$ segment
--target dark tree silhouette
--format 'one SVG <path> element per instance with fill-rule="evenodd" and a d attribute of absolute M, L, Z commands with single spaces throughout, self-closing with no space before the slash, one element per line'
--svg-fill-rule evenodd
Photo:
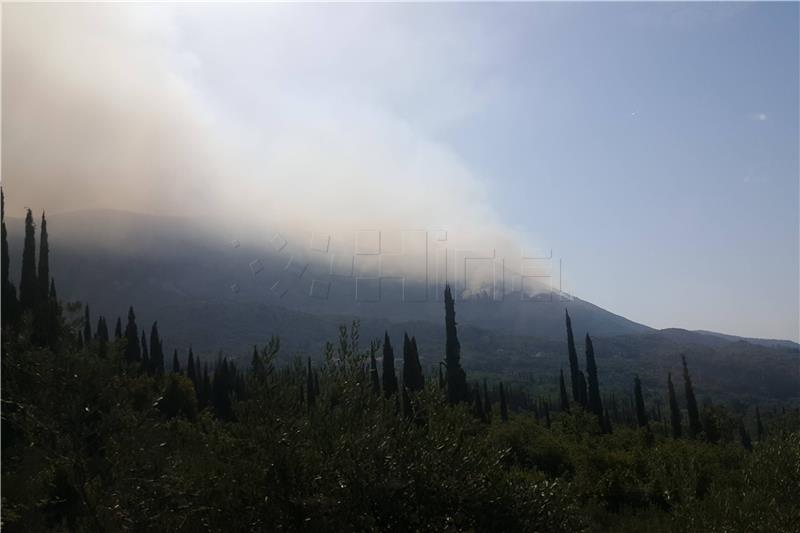
<path fill-rule="evenodd" d="M 150 341 L 150 355 L 152 372 L 156 375 L 163 375 L 164 371 L 164 359 L 163 348 L 157 326 L 157 322 L 154 322 L 151 328 Z"/>
<path fill-rule="evenodd" d="M 378 373 L 377 364 L 374 351 L 370 351 L 370 376 L 372 391 L 375 396 L 379 396 L 381 391 L 380 384 L 380 379 Z"/>
<path fill-rule="evenodd" d="M 449 403 L 454 404 L 470 400 L 469 389 L 466 380 L 466 375 L 460 363 L 460 344 L 457 335 L 457 323 L 455 319 L 454 299 L 453 299 L 450 286 L 446 285 L 444 293 L 445 303 L 446 354 L 445 358 L 447 389 L 447 395 Z"/>
<path fill-rule="evenodd" d="M 177 374 L 181 372 L 180 362 L 179 361 L 177 349 L 174 349 L 173 355 L 172 370 L 173 373 Z"/>
<path fill-rule="evenodd" d="M 487 418 L 491 415 L 492 408 L 488 389 L 486 377 L 485 379 L 484 377 L 483 386 L 484 408 Z"/>
<path fill-rule="evenodd" d="M 648 426 L 648 419 L 644 403 L 640 378 L 636 373 L 634 383 L 634 389 L 636 412 L 637 423 L 639 427 L 644 427 Z"/>
<path fill-rule="evenodd" d="M 2 277 L 0 290 L 2 291 L 2 324 L 4 325 L 16 323 L 18 305 L 15 286 L 10 281 L 10 258 L 8 245 L 7 230 L 4 218 L 4 193 L 0 187 L 0 223 L 2 234 Z"/>
<path fill-rule="evenodd" d="M 403 385 L 410 391 L 421 391 L 424 387 L 424 379 L 416 347 L 416 341 L 408 337 L 407 333 L 404 333 L 403 354 Z"/>
<path fill-rule="evenodd" d="M 398 381 L 395 373 L 394 354 L 388 334 L 388 332 L 385 332 L 383 347 L 382 383 L 384 393 L 386 398 L 390 397 L 398 391 Z"/>
<path fill-rule="evenodd" d="M 123 335 L 122 327 L 121 323 L 121 319 L 122 318 L 118 317 L 115 327 L 115 334 L 114 332 L 115 339 L 121 339 Z"/>
<path fill-rule="evenodd" d="M 673 439 L 679 439 L 682 434 L 682 415 L 671 377 L 671 372 L 668 375 L 668 397 L 670 409 L 670 416 L 672 433 Z"/>
<path fill-rule="evenodd" d="M 683 373 L 688 416 L 689 420 L 689 438 L 696 438 L 702 431 L 702 426 L 697 403 L 693 388 L 693 387 L 685 356 L 682 355 Z"/>
<path fill-rule="evenodd" d="M 569 401 L 565 383 L 563 369 L 561 369 L 559 379 L 560 403 L 561 410 L 565 412 L 569 412 Z"/>
<path fill-rule="evenodd" d="M 20 284 L 20 305 L 23 310 L 35 310 L 39 288 L 38 287 L 36 271 L 35 229 L 32 212 L 28 208 L 25 221 L 25 234 L 22 261 L 22 266 Z"/>
<path fill-rule="evenodd" d="M 45 214 L 43 211 L 42 215 L 40 229 L 40 236 L 39 259 L 37 277 L 39 288 L 39 292 L 38 297 L 40 302 L 46 302 L 49 297 L 50 274 L 49 265 L 49 247 L 47 225 Z"/>
<path fill-rule="evenodd" d="M 568 351 L 568 357 L 570 368 L 571 384 L 572 388 L 573 400 L 581 405 L 585 405 L 582 399 L 585 393 L 585 386 L 581 390 L 579 374 L 578 358 L 572 328 L 571 319 L 567 310 L 565 310 Z"/>
<path fill-rule="evenodd" d="M 129 309 L 127 326 L 125 332 L 126 345 L 125 352 L 125 357 L 128 362 L 139 362 L 141 359 L 141 353 L 139 341 L 138 330 L 136 323 L 135 315 L 132 305 Z"/>
<path fill-rule="evenodd" d="M 588 408 L 597 416 L 601 426 L 603 426 L 603 410 L 601 396 L 599 390 L 599 383 L 596 363 L 592 340 L 587 332 L 585 339 L 586 363 L 586 367 L 588 382 Z"/>

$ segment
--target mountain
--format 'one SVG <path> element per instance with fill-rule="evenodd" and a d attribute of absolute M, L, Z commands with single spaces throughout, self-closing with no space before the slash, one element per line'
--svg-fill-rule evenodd
<path fill-rule="evenodd" d="M 52 267 L 62 299 L 89 301 L 94 321 L 102 313 L 111 324 L 133 304 L 141 327 L 157 320 L 168 353 L 175 347 L 184 355 L 191 343 L 195 352 L 209 359 L 221 351 L 234 357 L 248 358 L 254 344 L 264 344 L 271 334 L 281 336 L 284 359 L 300 353 L 321 357 L 326 343 L 336 338 L 339 326 L 359 318 L 363 343 L 387 331 L 396 339 L 405 331 L 417 336 L 424 368 L 434 372 L 444 350 L 443 306 L 439 283 L 408 280 L 400 289 L 421 296 L 420 301 L 405 301 L 389 287 L 376 302 L 360 296 L 356 268 L 344 275 L 334 267 L 337 257 L 316 257 L 309 243 L 294 247 L 276 232 L 265 232 L 264 238 L 237 238 L 231 228 L 220 228 L 205 220 L 150 216 L 117 211 L 87 211 L 48 216 Z M 555 377 L 566 364 L 564 312 L 569 309 L 580 353 L 586 331 L 594 338 L 603 389 L 628 391 L 635 372 L 654 395 L 664 389 L 667 371 L 680 376 L 680 354 L 688 356 L 698 392 L 729 399 L 754 398 L 787 399 L 800 397 L 800 357 L 796 343 L 742 338 L 715 333 L 674 329 L 656 330 L 621 317 L 583 300 L 556 292 L 530 296 L 511 291 L 499 300 L 489 291 L 458 298 L 457 317 L 465 367 L 473 373 L 500 376 L 515 384 L 555 394 Z M 11 257 L 21 257 L 22 220 L 8 219 Z M 12 279 L 18 278 L 19 261 L 12 261 Z"/>

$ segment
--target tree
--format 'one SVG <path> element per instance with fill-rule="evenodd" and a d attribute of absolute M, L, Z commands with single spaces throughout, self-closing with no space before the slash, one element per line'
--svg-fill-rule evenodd
<path fill-rule="evenodd" d="M 689 434 L 690 438 L 694 438 L 700 434 L 702 430 L 702 426 L 697 403 L 694 392 L 685 356 L 682 355 L 683 373 L 688 416 L 689 420 Z"/>
<path fill-rule="evenodd" d="M 42 214 L 40 229 L 40 237 L 39 260 L 37 278 L 39 286 L 39 292 L 38 297 L 40 302 L 46 302 L 49 297 L 50 274 L 49 267 L 49 250 L 47 224 L 44 211 Z"/>
<path fill-rule="evenodd" d="M 637 423 L 639 427 L 644 427 L 648 426 L 648 419 L 644 403 L 640 379 L 637 373 L 635 376 L 634 387 L 636 413 Z"/>
<path fill-rule="evenodd" d="M 150 356 L 152 372 L 156 375 L 163 375 L 164 371 L 164 358 L 162 342 L 161 342 L 157 326 L 157 322 L 154 322 L 151 328 L 150 341 Z"/>
<path fill-rule="evenodd" d="M 373 349 L 370 353 L 370 375 L 371 385 L 373 393 L 376 397 L 380 395 L 381 390 L 380 383 L 380 379 L 378 375 L 377 364 L 375 356 L 375 352 Z"/>
<path fill-rule="evenodd" d="M 85 311 L 84 315 L 83 326 L 83 337 L 86 343 L 88 344 L 92 338 L 90 318 L 90 310 L 88 302 L 84 307 L 84 311 Z"/>
<path fill-rule="evenodd" d="M 98 322 L 95 334 L 96 338 L 102 343 L 109 342 L 109 336 L 107 324 L 105 319 L 103 316 L 99 316 Z"/>
<path fill-rule="evenodd" d="M 410 339 L 406 333 L 404 333 L 403 356 L 403 385 L 410 391 L 421 391 L 424 387 L 424 378 L 417 351 L 415 339 Z"/>
<path fill-rule="evenodd" d="M 576 402 L 585 408 L 588 404 L 587 393 L 587 387 L 585 378 L 584 374 L 581 370 L 577 370 L 577 393 Z"/>
<path fill-rule="evenodd" d="M 139 362 L 141 359 L 141 353 L 135 314 L 132 305 L 129 309 L 127 326 L 125 332 L 126 345 L 125 352 L 125 357 L 128 362 Z"/>
<path fill-rule="evenodd" d="M 390 397 L 398 391 L 398 381 L 395 373 L 394 354 L 390 339 L 387 332 L 385 332 L 383 347 L 383 353 L 382 380 L 383 390 L 386 398 Z"/>
<path fill-rule="evenodd" d="M 37 297 L 39 289 L 37 281 L 36 272 L 35 231 L 32 212 L 28 208 L 25 221 L 25 233 L 20 284 L 20 305 L 23 310 L 36 310 Z"/>
<path fill-rule="evenodd" d="M 501 419 L 504 423 L 508 421 L 508 414 L 507 403 L 503 384 L 501 381 L 499 384 L 500 408 Z"/>
<path fill-rule="evenodd" d="M 445 300 L 446 353 L 445 358 L 447 390 L 448 400 L 450 404 L 455 404 L 460 402 L 469 401 L 470 397 L 469 390 L 466 380 L 466 375 L 460 363 L 460 344 L 457 335 L 457 324 L 455 317 L 454 301 L 449 284 L 445 288 L 444 294 Z"/>
<path fill-rule="evenodd" d="M 2 228 L 2 277 L 0 291 L 2 291 L 2 313 L 1 313 L 3 325 L 16 323 L 18 305 L 15 286 L 10 281 L 9 273 L 10 269 L 10 258 L 8 245 L 7 232 L 4 217 L 4 193 L 0 187 L 0 224 Z"/>
<path fill-rule="evenodd" d="M 181 372 L 180 363 L 179 361 L 177 349 L 174 349 L 173 355 L 172 370 L 173 373 L 177 374 Z"/>
<path fill-rule="evenodd" d="M 565 310 L 566 318 L 567 341 L 568 347 L 568 358 L 570 366 L 571 386 L 572 386 L 573 400 L 581 405 L 585 405 L 582 400 L 585 387 L 581 388 L 580 384 L 578 360 L 572 328 L 571 319 L 567 310 Z"/>
<path fill-rule="evenodd" d="M 602 402 L 599 390 L 599 384 L 596 363 L 594 353 L 593 344 L 588 332 L 585 337 L 586 363 L 586 368 L 588 380 L 588 404 L 589 408 L 599 419 L 601 427 L 603 426 L 603 411 Z"/>
<path fill-rule="evenodd" d="M 565 383 L 563 369 L 561 369 L 559 379 L 560 401 L 560 406 L 561 410 L 565 412 L 569 412 L 569 402 L 566 388 Z"/>
<path fill-rule="evenodd" d="M 201 394 L 201 384 L 199 378 L 199 373 L 196 369 L 195 360 L 193 353 L 192 347 L 190 345 L 187 364 L 187 377 L 192 381 L 194 385 L 196 390 Z"/>
<path fill-rule="evenodd" d="M 152 375 L 152 364 L 144 331 L 142 331 L 141 338 L 141 360 L 143 369 L 149 374 Z"/>
<path fill-rule="evenodd" d="M 671 372 L 668 375 L 668 397 L 670 409 L 670 416 L 672 433 L 673 439 L 678 439 L 681 437 L 682 429 L 681 425 L 682 421 L 682 416 L 675 391 L 673 383 L 671 379 Z"/>
<path fill-rule="evenodd" d="M 114 332 L 115 339 L 121 339 L 122 337 L 122 330 L 121 319 L 122 318 L 118 317 L 115 327 L 115 334 Z"/>

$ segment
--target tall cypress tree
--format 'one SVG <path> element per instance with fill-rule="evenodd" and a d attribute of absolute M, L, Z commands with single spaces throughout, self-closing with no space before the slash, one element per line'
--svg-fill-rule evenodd
<path fill-rule="evenodd" d="M 561 369 L 559 379 L 560 401 L 560 406 L 561 410 L 565 412 L 569 412 L 569 402 L 566 388 L 565 383 L 563 369 Z"/>
<path fill-rule="evenodd" d="M 603 410 L 601 396 L 599 390 L 599 384 L 596 363 L 592 340 L 587 332 L 585 340 L 586 344 L 585 348 L 586 352 L 586 368 L 588 380 L 588 405 L 590 410 L 599 418 L 601 428 L 603 425 Z"/>
<path fill-rule="evenodd" d="M 644 403 L 640 379 L 637 373 L 635 376 L 634 388 L 636 412 L 637 422 L 639 427 L 644 427 L 648 426 L 648 419 Z"/>
<path fill-rule="evenodd" d="M 21 276 L 20 283 L 20 305 L 23 310 L 35 310 L 38 299 L 39 286 L 37 282 L 36 269 L 35 229 L 32 212 L 28 208 L 25 221 L 25 235 L 23 251 Z"/>
<path fill-rule="evenodd" d="M 588 406 L 587 387 L 586 380 L 584 374 L 581 370 L 577 370 L 577 397 L 575 398 L 578 404 L 585 408 Z"/>
<path fill-rule="evenodd" d="M 410 339 L 406 333 L 404 333 L 403 356 L 403 380 L 404 386 L 410 391 L 421 391 L 424 387 L 424 380 L 417 350 L 415 339 Z"/>
<path fill-rule="evenodd" d="M 84 341 L 88 344 L 92 338 L 90 318 L 90 310 L 88 302 L 84 308 L 85 311 L 83 323 L 83 335 Z"/>
<path fill-rule="evenodd" d="M 193 353 L 192 347 L 190 345 L 187 363 L 187 376 L 194 385 L 197 392 L 202 393 L 200 385 L 200 376 L 198 371 L 199 367 L 196 370 L 195 359 Z"/>
<path fill-rule="evenodd" d="M 157 322 L 154 322 L 151 328 L 150 341 L 150 352 L 151 366 L 155 375 L 163 375 L 164 371 L 164 357 L 162 343 L 158 331 Z"/>
<path fill-rule="evenodd" d="M 134 309 L 133 311 L 132 305 L 129 309 L 127 326 L 125 332 L 126 345 L 125 352 L 125 357 L 128 362 L 139 362 L 141 359 L 141 353 L 139 341 L 138 330 L 136 323 Z"/>
<path fill-rule="evenodd" d="M 578 359 L 572 328 L 571 319 L 567 310 L 565 310 L 568 351 L 568 357 L 570 368 L 571 383 L 573 396 L 573 400 L 577 403 L 584 405 L 581 399 L 583 396 L 580 386 Z M 585 387 L 583 389 L 585 392 Z"/>
<path fill-rule="evenodd" d="M 673 383 L 671 379 L 671 373 L 668 373 L 668 397 L 670 409 L 670 416 L 672 435 L 674 439 L 680 439 L 682 432 L 682 416 L 679 404 L 678 403 Z"/>
<path fill-rule="evenodd" d="M 372 389 L 374 396 L 380 396 L 381 389 L 380 386 L 380 379 L 378 375 L 377 363 L 376 360 L 374 350 L 370 352 L 370 376 Z"/>
<path fill-rule="evenodd" d="M 386 398 L 390 397 L 398 391 L 398 381 L 395 373 L 394 354 L 388 334 L 386 331 L 385 334 L 383 348 L 383 369 L 382 381 L 384 393 Z"/>
<path fill-rule="evenodd" d="M 180 363 L 179 361 L 177 349 L 174 349 L 173 355 L 172 372 L 176 374 L 177 374 L 181 372 Z"/>
<path fill-rule="evenodd" d="M 445 354 L 447 390 L 448 399 L 449 403 L 453 404 L 465 401 L 469 401 L 470 397 L 469 390 L 466 380 L 466 375 L 460 363 L 460 343 L 457 336 L 457 323 L 455 319 L 454 299 L 453 299 L 450 286 L 446 285 L 444 293 L 445 301 L 446 356 Z"/>
<path fill-rule="evenodd" d="M 141 338 L 141 358 L 142 366 L 147 373 L 152 375 L 153 371 L 152 363 L 149 352 L 145 333 L 146 332 L 142 331 Z"/>
<path fill-rule="evenodd" d="M 685 356 L 682 355 L 683 373 L 688 416 L 689 420 L 689 434 L 690 438 L 694 438 L 700 434 L 702 430 L 702 426 L 697 403 L 694 392 Z"/>
<path fill-rule="evenodd" d="M 37 279 L 39 284 L 39 301 L 46 302 L 49 296 L 50 275 L 49 266 L 49 246 L 48 239 L 47 224 L 44 211 L 42 214 L 40 229 L 40 238 L 39 259 Z"/>
<path fill-rule="evenodd" d="M 500 408 L 501 421 L 505 422 L 508 421 L 508 411 L 506 397 L 503 384 L 501 381 L 499 384 Z"/>
<path fill-rule="evenodd" d="M 10 258 L 7 235 L 7 230 L 4 219 L 4 193 L 0 187 L 0 223 L 2 234 L 2 277 L 0 290 L 2 291 L 2 325 L 11 324 L 16 322 L 18 305 L 15 286 L 10 281 Z"/>
<path fill-rule="evenodd" d="M 118 317 L 115 327 L 115 334 L 114 332 L 115 339 L 121 339 L 123 334 L 122 331 L 121 319 L 122 318 Z"/>

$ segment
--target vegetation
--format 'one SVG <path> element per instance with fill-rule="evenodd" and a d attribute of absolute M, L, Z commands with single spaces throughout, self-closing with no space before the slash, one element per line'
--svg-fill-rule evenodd
<path fill-rule="evenodd" d="M 688 363 L 684 358 L 684 398 L 679 398 L 668 375 L 669 425 L 658 404 L 648 406 L 637 375 L 630 403 L 600 392 L 601 376 L 588 335 L 586 375 L 578 368 L 573 341 L 566 346 L 573 396 L 570 402 L 563 372 L 550 378 L 560 398 L 554 405 L 548 396 L 533 398 L 501 381 L 471 387 L 461 365 L 454 303 L 449 288 L 445 291 L 446 350 L 436 379 L 423 373 L 415 337 L 403 337 L 403 373 L 397 378 L 390 335 L 361 347 L 358 322 L 344 327 L 320 356 L 279 363 L 280 340 L 274 337 L 252 350 L 246 370 L 221 353 L 214 363 L 174 352 L 170 372 L 165 369 L 161 333 L 153 323 L 148 342 L 130 307 L 125 331 L 118 319 L 113 340 L 102 316 L 92 332 L 89 305 L 58 302 L 52 277 L 46 295 L 37 279 L 49 273 L 48 263 L 26 274 L 26 298 L 18 301 L 7 273 L 7 246 L 3 224 L 2 439 L 2 527 L 8 531 L 498 531 L 796 531 L 800 516 L 795 497 L 800 486 L 800 411 L 755 410 L 757 418 L 741 418 L 721 405 L 703 404 L 702 417 L 692 389 Z M 36 257 L 26 257 L 22 263 L 29 269 Z M 681 399 L 689 416 L 682 417 Z"/>

